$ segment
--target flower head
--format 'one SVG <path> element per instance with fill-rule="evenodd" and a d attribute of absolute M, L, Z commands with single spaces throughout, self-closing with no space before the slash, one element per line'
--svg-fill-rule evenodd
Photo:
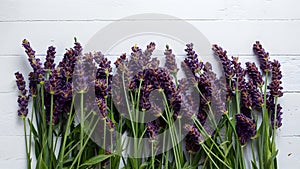
<path fill-rule="evenodd" d="M 203 62 L 198 60 L 198 56 L 194 50 L 193 49 L 193 43 L 191 43 L 186 45 L 187 48 L 184 50 L 187 52 L 187 56 L 184 61 L 185 64 L 190 70 L 194 75 L 198 74 L 203 68 L 204 65 Z"/>
<path fill-rule="evenodd" d="M 265 73 L 271 69 L 271 65 L 269 59 L 269 53 L 267 52 L 265 52 L 265 50 L 262 46 L 259 41 L 255 41 L 257 42 L 253 45 L 253 51 L 256 56 L 257 54 L 260 63 L 260 67 L 262 71 L 263 72 Z"/>
<path fill-rule="evenodd" d="M 231 80 L 233 78 L 234 74 L 233 65 L 231 61 L 228 57 L 227 55 L 227 51 L 222 49 L 222 48 L 216 45 L 214 45 L 213 44 L 212 49 L 214 52 L 215 56 L 217 56 L 220 60 L 221 64 L 222 64 L 226 79 Z"/>
<path fill-rule="evenodd" d="M 16 81 L 17 85 L 20 92 L 20 95 L 18 97 L 18 105 L 19 107 L 18 112 L 18 116 L 22 117 L 23 118 L 27 116 L 28 112 L 28 108 L 29 96 L 27 95 L 26 84 L 24 80 L 24 78 L 22 74 L 18 72 L 15 73 Z"/>
<path fill-rule="evenodd" d="M 55 56 L 56 50 L 55 52 L 55 47 L 51 46 L 50 46 L 47 51 L 46 60 L 44 64 L 44 69 L 49 70 L 51 70 L 55 68 L 55 64 L 54 62 Z"/>
<path fill-rule="evenodd" d="M 176 76 L 176 75 L 179 70 L 177 67 L 175 56 L 172 52 L 172 48 L 171 50 L 167 44 L 164 54 L 166 59 L 165 63 L 165 67 L 170 71 L 170 73 Z"/>
<path fill-rule="evenodd" d="M 275 60 L 271 63 L 272 65 L 272 80 L 268 87 L 269 90 L 270 88 L 270 94 L 275 97 L 279 97 L 283 96 L 283 92 L 282 91 L 283 87 L 281 85 L 282 82 L 281 81 L 282 76 L 280 68 L 280 63 L 276 60 Z"/>
<path fill-rule="evenodd" d="M 200 144 L 202 140 L 203 142 L 203 138 L 199 130 L 193 125 L 186 125 L 185 128 L 188 132 L 188 133 L 185 138 L 186 145 L 185 147 L 188 152 L 194 153 L 198 151 L 199 151 L 200 148 Z"/>
<path fill-rule="evenodd" d="M 256 135 L 256 125 L 254 121 L 250 118 L 246 116 L 243 114 L 237 114 L 235 115 L 236 121 L 236 128 L 240 143 L 243 145 L 252 137 Z"/>
<path fill-rule="evenodd" d="M 37 81 L 37 83 L 43 82 L 44 80 L 44 72 L 45 74 L 43 67 L 42 69 L 42 64 L 40 60 L 40 59 L 35 57 L 35 52 L 30 45 L 29 40 L 28 42 L 25 38 L 22 43 L 23 47 L 25 48 L 25 52 L 26 52 L 28 56 L 28 60 L 30 64 L 33 69 L 33 74 L 35 74 L 31 77 L 34 78 L 31 80 Z"/>
<path fill-rule="evenodd" d="M 250 78 L 251 79 L 252 79 L 254 85 L 260 87 L 264 84 L 264 82 L 262 78 L 262 76 L 255 64 L 253 61 L 253 63 L 249 62 L 246 62 L 247 71 L 246 69 L 246 71 Z"/>
<path fill-rule="evenodd" d="M 237 60 L 240 58 L 236 57 L 232 57 L 232 62 L 234 69 L 235 75 L 233 79 L 233 89 L 240 91 L 244 90 L 245 88 L 246 83 L 245 80 L 245 70 L 241 67 L 241 63 Z"/>

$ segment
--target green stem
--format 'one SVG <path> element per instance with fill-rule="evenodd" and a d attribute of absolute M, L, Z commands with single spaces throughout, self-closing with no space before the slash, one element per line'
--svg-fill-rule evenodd
<path fill-rule="evenodd" d="M 50 145 L 49 144 L 50 148 L 50 165 L 49 163 L 50 169 L 52 169 L 53 156 L 55 152 L 55 150 L 53 148 L 53 101 L 54 103 L 53 98 L 54 100 L 53 95 L 54 94 L 50 94 L 51 99 L 50 106 L 50 118 L 49 127 L 49 131 L 48 135 L 49 141 L 48 141 Z"/>
<path fill-rule="evenodd" d="M 173 148 L 174 156 L 175 160 L 176 168 L 181 169 L 180 161 L 179 152 L 177 148 L 177 143 L 175 139 L 176 139 L 176 134 L 173 129 L 174 125 L 170 126 L 171 123 L 172 125 L 172 118 L 170 116 L 171 113 L 169 108 L 167 99 L 165 94 L 163 90 L 161 91 L 160 91 L 163 95 L 164 101 L 167 108 L 166 116 L 167 122 L 168 123 L 171 137 L 172 144 Z"/>
<path fill-rule="evenodd" d="M 84 92 L 80 92 L 80 120 L 81 118 L 80 123 L 80 150 L 84 149 L 83 148 L 84 136 L 84 125 L 85 121 L 84 118 L 85 120 L 84 115 Z M 80 153 L 79 156 L 77 163 L 77 168 L 79 167 L 81 159 L 81 154 L 83 153 Z"/>
<path fill-rule="evenodd" d="M 208 157 L 215 166 L 217 169 L 219 169 L 218 165 L 216 164 L 214 160 L 211 156 L 210 153 L 211 155 L 211 150 L 210 152 L 209 147 L 208 149 L 204 143 L 201 143 L 201 145 L 203 149 L 207 155 Z"/>
<path fill-rule="evenodd" d="M 152 141 L 151 144 L 151 152 L 152 154 L 151 159 L 152 157 L 151 163 L 152 169 L 155 169 L 154 163 L 155 159 L 154 152 L 154 141 Z"/>
<path fill-rule="evenodd" d="M 209 139 L 212 143 L 217 149 L 223 158 L 226 159 L 225 155 L 224 154 L 219 147 L 207 132 L 199 121 L 196 117 L 193 117 L 193 121 L 197 128 L 198 128 L 202 135 Z"/>
<path fill-rule="evenodd" d="M 46 132 L 47 134 L 47 128 L 46 115 L 44 105 L 45 107 L 44 100 L 44 85 L 42 84 L 40 85 L 41 95 L 41 104 L 42 104 L 39 108 L 41 109 L 40 113 L 43 115 L 41 115 L 42 121 L 41 119 L 42 123 L 42 141 L 41 145 L 43 154 L 41 157 L 46 158 L 46 161 L 48 161 L 48 159 L 49 159 L 47 155 L 51 154 L 48 152 L 47 151 L 47 147 L 46 149 L 48 142 L 47 144 L 46 134 L 47 136 Z"/>
<path fill-rule="evenodd" d="M 80 161 L 81 155 L 84 150 L 84 148 L 87 144 L 89 142 L 89 138 L 90 138 L 93 132 L 96 127 L 99 120 L 99 118 L 98 118 L 89 135 L 88 134 L 88 139 L 86 139 L 84 143 L 82 149 L 81 147 L 78 153 L 70 167 L 70 169 L 72 169 L 74 166 L 77 160 Z M 79 168 L 78 166 L 77 168 Z"/>
<path fill-rule="evenodd" d="M 30 151 L 28 147 L 27 131 L 26 126 L 26 118 L 24 117 L 22 117 L 23 123 L 24 132 L 25 144 L 26 148 L 27 162 L 27 168 L 30 169 L 31 169 L 31 159 L 30 154 L 29 150 Z"/>

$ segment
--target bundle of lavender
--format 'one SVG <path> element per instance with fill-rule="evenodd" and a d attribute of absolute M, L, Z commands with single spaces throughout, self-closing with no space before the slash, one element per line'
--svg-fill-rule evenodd
<path fill-rule="evenodd" d="M 27 40 L 22 41 L 32 69 L 28 76 L 29 86 L 27 91 L 24 76 L 20 72 L 15 73 L 17 85 L 20 92 L 18 99 L 19 107 L 18 114 L 23 121 L 24 125 L 27 161 L 27 168 L 47 168 L 51 169 L 74 168 L 154 168 L 245 168 L 250 165 L 254 168 L 277 168 L 277 151 L 275 141 L 276 131 L 281 125 L 281 107 L 277 100 L 282 94 L 280 65 L 278 61 L 269 61 L 269 55 L 257 41 L 253 46 L 254 53 L 259 58 L 261 72 L 254 63 L 246 62 L 246 69 L 242 68 L 241 64 L 236 57 L 229 58 L 224 50 L 215 44 L 212 48 L 224 71 L 224 75 L 218 78 L 209 62 L 203 63 L 193 49 L 193 44 L 188 44 L 185 50 L 187 54 L 179 69 L 176 63 L 176 57 L 167 44 L 164 54 L 165 58 L 165 67 L 159 67 L 160 61 L 151 55 L 155 49 L 155 45 L 152 41 L 144 51 L 135 45 L 129 57 L 124 53 L 114 62 L 115 68 L 101 52 L 82 54 L 82 46 L 75 40 L 75 46 L 67 50 L 59 64 L 54 64 L 55 50 L 52 46 L 48 48 L 44 65 L 41 62 Z M 245 160 L 245 149 L 248 146 L 252 148 L 251 163 Z M 183 70 L 185 77 L 179 78 L 177 74 L 179 70 Z M 32 164 L 33 149 L 36 163 Z M 32 100 L 32 108 L 28 108 L 28 102 Z M 30 133 L 26 134 L 28 126 Z"/>

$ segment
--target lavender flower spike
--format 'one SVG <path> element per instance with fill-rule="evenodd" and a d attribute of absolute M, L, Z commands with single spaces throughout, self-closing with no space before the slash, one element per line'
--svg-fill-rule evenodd
<path fill-rule="evenodd" d="M 277 97 L 275 96 L 279 97 L 283 96 L 283 92 L 281 90 L 284 88 L 281 85 L 282 82 L 281 81 L 282 76 L 280 68 L 280 63 L 276 60 L 275 59 L 272 63 L 272 80 L 269 86 L 268 85 L 268 89 L 270 89 L 270 92 L 272 96 Z"/>
<path fill-rule="evenodd" d="M 28 112 L 28 108 L 29 96 L 27 94 L 26 86 L 23 75 L 21 73 L 17 72 L 15 74 L 16 80 L 17 78 L 16 82 L 19 90 L 21 94 L 18 97 L 18 106 L 19 104 L 18 115 L 19 117 L 24 118 L 27 116 Z"/>
<path fill-rule="evenodd" d="M 259 59 L 260 65 L 261 70 L 265 73 L 271 69 L 271 65 L 269 61 L 269 53 L 267 52 L 265 52 L 265 50 L 262 46 L 259 41 L 255 41 L 257 42 L 253 45 L 253 50 L 255 55 L 257 55 Z"/>
<path fill-rule="evenodd" d="M 256 126 L 255 121 L 242 114 L 237 114 L 235 115 L 236 121 L 236 128 L 240 143 L 243 145 L 252 137 L 256 135 Z"/>
<path fill-rule="evenodd" d="M 48 70 L 49 71 L 55 68 L 55 64 L 54 62 L 55 56 L 56 50 L 55 52 L 55 47 L 51 46 L 50 46 L 47 51 L 46 60 L 44 64 L 44 69 Z"/>
<path fill-rule="evenodd" d="M 176 76 L 176 75 L 179 70 L 177 67 L 175 56 L 172 52 L 172 48 L 171 50 L 167 44 L 166 47 L 164 54 L 166 59 L 165 66 L 170 72 L 172 74 Z"/>

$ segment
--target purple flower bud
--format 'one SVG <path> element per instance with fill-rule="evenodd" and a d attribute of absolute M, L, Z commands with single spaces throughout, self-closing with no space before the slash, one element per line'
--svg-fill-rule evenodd
<path fill-rule="evenodd" d="M 260 67 L 262 71 L 262 72 L 266 73 L 267 71 L 271 70 L 271 65 L 269 59 L 269 53 L 267 52 L 265 52 L 265 50 L 262 46 L 259 41 L 255 41 L 257 42 L 253 45 L 253 50 L 255 55 L 257 55 L 260 63 Z"/>
<path fill-rule="evenodd" d="M 247 90 L 251 96 L 252 103 L 252 107 L 253 109 L 257 108 L 261 108 L 261 107 L 263 103 L 263 97 L 258 88 L 258 86 L 254 85 L 253 80 L 254 79 L 249 79 L 248 83 L 247 84 Z"/>
<path fill-rule="evenodd" d="M 165 67 L 170 71 L 170 73 L 176 76 L 176 75 L 179 70 L 177 67 L 175 56 L 172 52 L 172 49 L 169 49 L 169 47 L 167 44 L 166 49 L 164 53 L 166 59 L 165 63 Z"/>
<path fill-rule="evenodd" d="M 271 115 L 271 122 L 273 129 L 274 127 L 275 119 L 276 119 L 276 124 L 276 128 L 280 128 L 282 125 L 282 117 L 283 113 L 282 110 L 281 112 L 282 108 L 280 104 L 277 104 L 276 117 L 276 118 L 275 117 L 275 103 L 274 96 L 273 96 L 269 94 L 267 97 L 267 106 L 268 110 Z"/>
<path fill-rule="evenodd" d="M 215 56 L 217 56 L 220 60 L 221 64 L 223 65 L 223 69 L 225 74 L 226 79 L 231 80 L 233 78 L 234 74 L 233 65 L 231 61 L 228 57 L 227 55 L 227 51 L 222 49 L 222 48 L 216 45 L 214 45 L 213 44 L 212 49 L 214 52 Z"/>
<path fill-rule="evenodd" d="M 55 56 L 56 50 L 55 52 L 55 47 L 51 46 L 50 46 L 47 51 L 46 60 L 44 64 L 44 69 L 49 70 L 51 70 L 55 68 L 55 64 L 54 62 Z"/>
<path fill-rule="evenodd" d="M 237 114 L 235 115 L 236 121 L 236 129 L 240 143 L 243 145 L 252 137 L 256 135 L 256 126 L 255 121 L 248 117 L 243 114 Z"/>
<path fill-rule="evenodd" d="M 159 135 L 160 127 L 162 125 L 160 125 L 158 120 L 154 120 L 156 121 L 148 122 L 146 125 L 146 129 L 147 127 L 146 133 L 151 141 L 156 141 L 157 139 L 158 133 Z"/>
<path fill-rule="evenodd" d="M 194 126 L 190 125 L 186 125 L 185 128 L 188 132 L 188 133 L 185 138 L 186 146 L 185 145 L 186 151 L 187 151 L 191 153 L 194 153 L 199 151 L 200 147 L 200 144 L 202 140 L 203 142 L 203 138 L 201 134 L 198 129 Z"/>
<path fill-rule="evenodd" d="M 29 96 L 27 95 L 26 84 L 24 80 L 24 78 L 22 74 L 18 72 L 15 73 L 16 81 L 17 85 L 20 92 L 20 95 L 18 96 L 18 100 L 17 100 L 19 108 L 18 111 L 18 116 L 23 118 L 27 116 L 28 112 L 28 108 Z"/>
<path fill-rule="evenodd" d="M 42 64 L 40 60 L 40 59 L 35 57 L 35 52 L 31 47 L 29 42 L 25 39 L 24 39 L 22 43 L 23 47 L 25 48 L 25 52 L 27 53 L 30 64 L 33 69 L 33 71 L 34 75 L 31 77 L 39 83 L 44 81 L 44 75 L 45 73 L 43 69 L 42 68 Z"/>
<path fill-rule="evenodd" d="M 264 82 L 262 78 L 262 76 L 255 64 L 253 61 L 253 63 L 247 62 L 246 63 L 247 70 L 246 71 L 249 76 L 252 80 L 254 85 L 260 87 L 264 84 Z"/>
<path fill-rule="evenodd" d="M 241 91 L 245 89 L 246 82 L 245 81 L 245 72 L 243 68 L 242 69 L 241 64 L 238 60 L 238 57 L 232 57 L 232 62 L 234 69 L 235 75 L 233 79 L 233 86 L 232 86 L 234 90 L 236 90 Z"/>
<path fill-rule="evenodd" d="M 185 45 L 188 47 L 184 50 L 187 52 L 187 56 L 184 61 L 184 62 L 186 65 L 194 75 L 198 74 L 203 69 L 203 65 L 204 66 L 202 61 L 199 62 L 198 60 L 198 56 L 194 50 L 193 49 L 193 45 L 192 43 Z"/>
<path fill-rule="evenodd" d="M 282 91 L 283 87 L 280 85 L 282 84 L 281 80 L 282 76 L 280 68 L 280 63 L 276 60 L 275 60 L 271 63 L 272 65 L 272 80 L 268 87 L 269 90 L 270 88 L 270 91 L 271 95 L 275 97 L 275 96 L 279 97 L 283 96 L 283 92 Z"/>

